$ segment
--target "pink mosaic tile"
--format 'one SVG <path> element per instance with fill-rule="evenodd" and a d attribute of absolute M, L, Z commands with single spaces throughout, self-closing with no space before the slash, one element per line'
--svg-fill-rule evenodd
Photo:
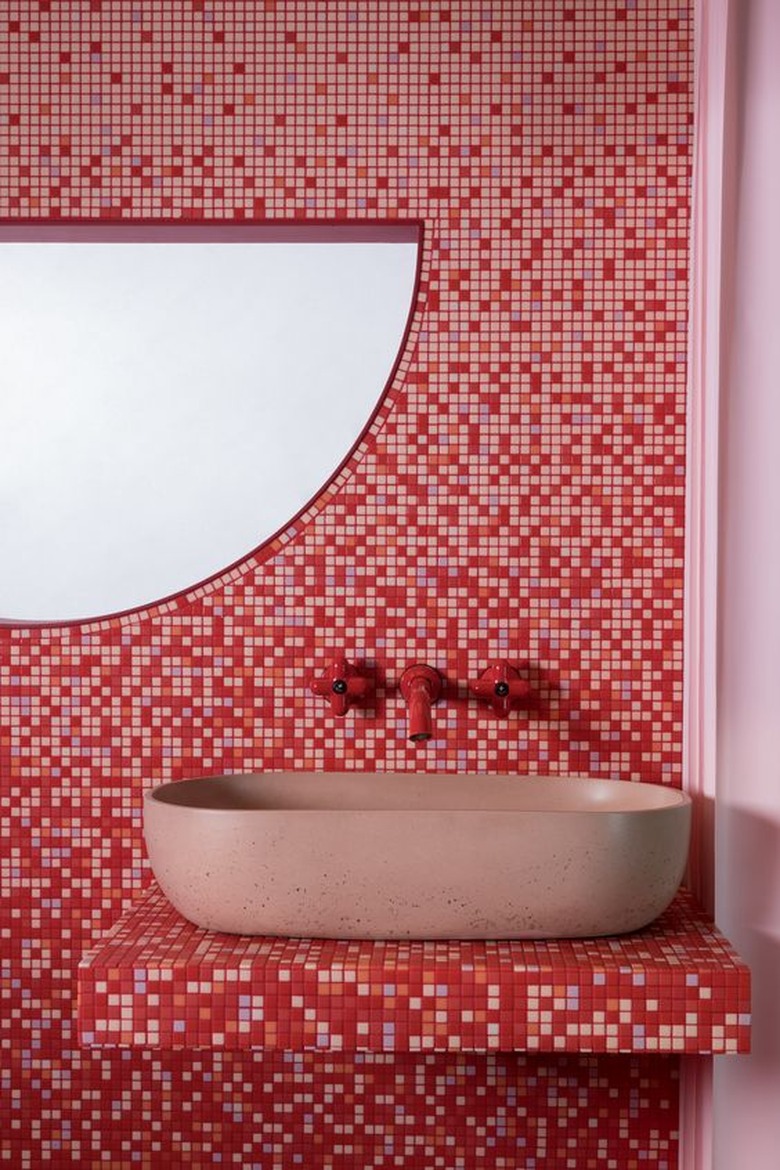
<path fill-rule="evenodd" d="M 30 221 L 411 220 L 423 223 L 422 281 L 412 327 L 384 408 L 343 473 L 283 535 L 207 585 L 132 615 L 69 626 L 0 628 L 0 709 L 2 1156 L 12 1167 L 65 1166 L 451 1167 L 677 1166 L 676 1058 L 389 1054 L 172 1054 L 78 1050 L 73 984 L 77 962 L 149 881 L 139 825 L 141 789 L 150 783 L 213 772 L 288 768 L 581 773 L 680 785 L 687 277 L 692 67 L 688 0 L 594 0 L 586 6 L 537 0 L 366 3 L 72 0 L 8 0 L 0 13 L 0 217 L 9 225 Z M 336 722 L 305 686 L 336 650 L 378 672 L 374 706 Z M 437 665 L 449 684 L 427 748 L 408 744 L 396 684 L 403 667 L 418 659 Z M 466 683 L 497 657 L 523 667 L 533 687 L 530 706 L 500 721 L 467 696 Z M 58 572 L 41 549 L 40 573 Z"/>

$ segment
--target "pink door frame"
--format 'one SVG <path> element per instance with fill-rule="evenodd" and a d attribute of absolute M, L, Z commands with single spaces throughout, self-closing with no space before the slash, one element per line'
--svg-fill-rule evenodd
<path fill-rule="evenodd" d="M 776 305 L 780 302 L 780 169 L 777 152 L 780 99 L 777 48 L 780 43 L 780 7 L 775 0 L 696 0 L 696 121 L 690 348 L 686 626 L 685 785 L 695 796 L 698 814 L 690 876 L 693 887 L 752 968 L 755 1025 L 753 1055 L 711 1063 L 683 1064 L 680 1167 L 685 1170 L 728 1170 L 748 1158 L 752 1170 L 776 1168 L 780 1126 L 777 1104 L 780 1082 L 780 871 L 776 863 L 780 848 L 780 671 L 777 664 L 780 641 L 780 463 L 778 459 L 780 347 Z"/>
<path fill-rule="evenodd" d="M 726 110 L 725 97 L 728 0 L 695 0 L 695 68 L 694 165 L 690 296 L 686 529 L 685 652 L 684 787 L 693 795 L 696 809 L 688 883 L 707 910 L 714 914 L 714 816 L 716 792 L 716 737 L 718 530 L 718 486 L 722 175 Z M 700 1057 L 681 1061 L 679 1170 L 709 1170 L 712 1166 L 712 1058 Z"/>

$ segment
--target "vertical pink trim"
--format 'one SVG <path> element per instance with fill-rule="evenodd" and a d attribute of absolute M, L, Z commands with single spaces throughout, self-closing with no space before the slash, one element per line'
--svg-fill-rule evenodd
<path fill-rule="evenodd" d="M 716 1063 L 714 1081 L 715 1166 L 720 1170 L 745 1165 L 751 1170 L 776 1170 L 780 1162 L 780 897 L 780 785 L 777 778 L 780 753 L 780 606 L 780 460 L 777 453 L 780 430 L 780 336 L 776 310 L 780 299 L 780 161 L 777 148 L 780 119 L 780 4 L 775 0 L 731 1 L 729 12 L 724 188 L 722 345 L 718 717 L 718 791 L 716 849 L 716 907 L 718 918 L 751 967 L 754 1019 L 752 1055 Z"/>
<path fill-rule="evenodd" d="M 686 556 L 684 786 L 695 798 L 697 815 L 688 881 L 700 901 L 711 913 L 714 905 L 714 842 L 712 827 L 716 779 L 716 638 L 718 555 L 718 433 L 720 341 L 721 229 L 726 31 L 729 0 L 698 0 L 696 14 L 695 120 L 689 349 Z"/>
<path fill-rule="evenodd" d="M 718 446 L 722 193 L 728 0 L 695 0 L 695 118 L 690 303 L 686 525 L 685 651 L 684 787 L 694 796 L 695 818 L 687 883 L 710 913 L 714 907 L 714 815 L 716 788 L 716 734 L 718 523 Z M 679 1170 L 709 1170 L 712 1165 L 712 1061 L 703 1058 L 681 1062 Z"/>
<path fill-rule="evenodd" d="M 712 1114 L 713 1084 L 713 1058 L 706 1056 L 689 1056 L 680 1059 L 680 1130 L 678 1170 L 710 1170 L 713 1166 L 713 1137 Z"/>

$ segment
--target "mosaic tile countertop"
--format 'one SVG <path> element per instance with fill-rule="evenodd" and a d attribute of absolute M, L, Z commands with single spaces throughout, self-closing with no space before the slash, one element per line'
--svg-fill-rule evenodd
<path fill-rule="evenodd" d="M 153 885 L 79 965 L 79 1035 L 84 1046 L 235 1049 L 248 1048 L 367 1052 L 517 1051 L 604 1053 L 736 1053 L 749 1051 L 750 978 L 748 969 L 684 890 L 655 924 L 636 934 L 611 939 L 536 941 L 350 941 L 237 936 L 205 931 L 184 920 Z"/>

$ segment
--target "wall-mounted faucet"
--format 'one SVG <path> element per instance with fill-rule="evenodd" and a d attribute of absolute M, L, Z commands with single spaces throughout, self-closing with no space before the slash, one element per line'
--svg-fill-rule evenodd
<path fill-rule="evenodd" d="M 497 716 L 505 718 L 515 703 L 529 694 L 530 690 L 529 683 L 520 677 L 516 669 L 503 660 L 492 661 L 477 681 L 470 683 L 470 688 L 473 693 L 491 704 Z"/>
<path fill-rule="evenodd" d="M 402 694 L 408 705 L 409 739 L 414 742 L 424 742 L 432 737 L 431 707 L 439 698 L 442 688 L 442 679 L 439 673 L 431 666 L 416 663 L 405 670 L 400 679 L 399 686 Z"/>
<path fill-rule="evenodd" d="M 414 664 L 404 670 L 399 681 L 399 688 L 408 708 L 408 738 L 414 742 L 426 742 L 433 734 L 431 708 L 440 698 L 443 688 L 443 678 L 436 669 L 426 664 Z M 369 690 L 370 680 L 343 656 L 334 659 L 321 675 L 311 680 L 309 686 L 313 693 L 327 699 L 335 716 L 343 717 L 351 706 L 360 702 Z M 498 717 L 506 717 L 514 706 L 531 692 L 528 680 L 521 678 L 518 671 L 504 660 L 495 660 L 490 663 L 477 680 L 469 684 L 472 693 L 490 704 Z"/>
<path fill-rule="evenodd" d="M 341 717 L 345 715 L 349 707 L 365 696 L 369 687 L 369 679 L 343 657 L 333 661 L 323 674 L 310 682 L 310 689 L 313 693 L 326 698 L 330 703 L 334 715 Z"/>

